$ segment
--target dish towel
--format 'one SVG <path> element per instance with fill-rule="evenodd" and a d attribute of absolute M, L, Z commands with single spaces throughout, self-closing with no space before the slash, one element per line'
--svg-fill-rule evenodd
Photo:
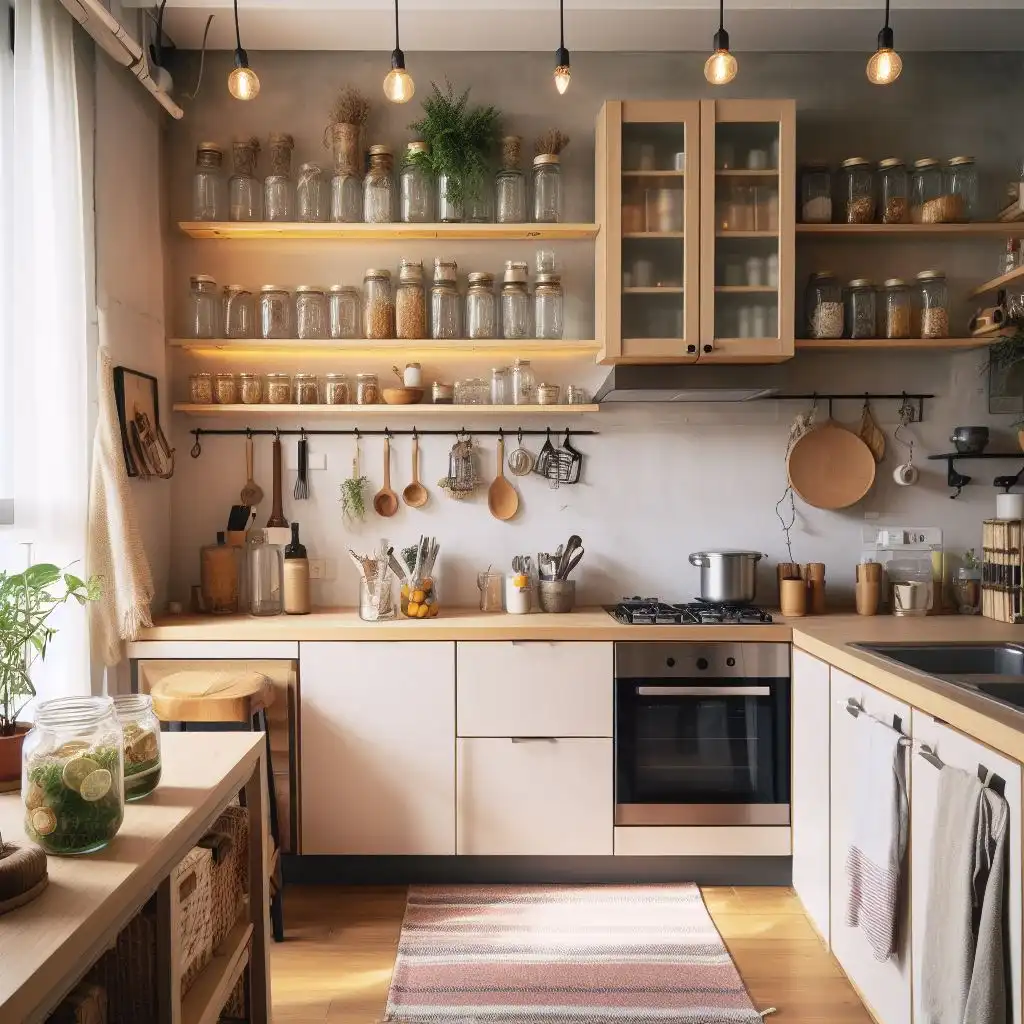
<path fill-rule="evenodd" d="M 945 764 L 939 775 L 936 817 L 931 842 L 932 860 L 930 869 L 921 979 L 921 1003 L 925 1024 L 1003 1024 L 1008 1020 L 1006 947 L 1004 943 L 1006 866 L 1009 810 L 1005 799 L 970 773 Z"/>
<path fill-rule="evenodd" d="M 899 731 L 862 712 L 858 716 L 853 756 L 859 770 L 859 782 L 853 794 L 854 810 L 854 828 L 846 864 L 849 886 L 846 920 L 847 926 L 858 927 L 865 933 L 875 959 L 884 962 L 893 956 L 897 943 L 896 924 L 902 866 L 907 840 L 908 809 L 903 738 Z"/>
<path fill-rule="evenodd" d="M 104 665 L 116 665 L 121 659 L 121 641 L 134 639 L 142 627 L 152 625 L 150 604 L 155 594 L 151 570 L 137 525 L 135 509 L 125 465 L 113 383 L 113 365 L 107 348 L 100 345 L 97 358 L 98 417 L 93 446 L 87 545 L 88 572 L 101 578 L 103 590 L 99 599 L 89 605 L 89 621 L 93 653 L 103 658 Z"/>

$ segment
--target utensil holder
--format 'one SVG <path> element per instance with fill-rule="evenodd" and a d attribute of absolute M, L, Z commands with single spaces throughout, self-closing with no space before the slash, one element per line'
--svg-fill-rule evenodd
<path fill-rule="evenodd" d="M 856 583 L 855 591 L 856 607 L 857 614 L 863 616 L 872 616 L 877 614 L 879 605 L 881 586 L 880 582 L 861 580 Z"/>
<path fill-rule="evenodd" d="M 784 617 L 801 617 L 807 614 L 807 599 L 808 589 L 805 579 L 783 579 L 780 584 L 780 608 Z"/>
<path fill-rule="evenodd" d="M 575 606 L 576 595 L 575 591 L 576 580 L 540 580 L 538 586 L 539 604 L 542 612 L 549 613 L 567 613 L 572 611 Z"/>

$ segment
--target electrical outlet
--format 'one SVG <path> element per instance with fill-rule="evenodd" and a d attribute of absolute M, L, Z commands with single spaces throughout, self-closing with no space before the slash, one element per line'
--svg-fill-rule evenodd
<path fill-rule="evenodd" d="M 324 558 L 309 558 L 310 579 L 320 581 L 329 579 L 328 570 L 328 559 Z"/>

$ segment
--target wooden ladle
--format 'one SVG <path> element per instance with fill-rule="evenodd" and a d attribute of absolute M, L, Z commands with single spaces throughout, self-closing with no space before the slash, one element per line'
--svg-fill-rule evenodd
<path fill-rule="evenodd" d="M 373 506 L 376 513 L 382 517 L 390 517 L 395 515 L 399 507 L 399 500 L 397 495 L 391 487 L 390 466 L 391 453 L 390 438 L 386 437 L 384 447 L 384 482 L 382 487 L 373 498 Z"/>
<path fill-rule="evenodd" d="M 418 475 L 419 453 L 419 444 L 418 437 L 414 434 L 413 438 L 412 461 L 412 482 L 405 487 L 402 496 L 406 504 L 414 508 L 419 508 L 427 503 L 429 495 L 427 489 L 420 481 Z"/>
<path fill-rule="evenodd" d="M 506 479 L 503 472 L 505 455 L 504 438 L 499 435 L 497 451 L 497 475 L 490 485 L 488 493 L 488 506 L 491 513 L 497 520 L 506 521 L 512 519 L 515 515 L 519 506 L 519 496 L 517 491 Z"/>

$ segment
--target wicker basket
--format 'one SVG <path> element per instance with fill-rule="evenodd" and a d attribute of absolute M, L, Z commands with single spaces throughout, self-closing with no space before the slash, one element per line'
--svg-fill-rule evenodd
<path fill-rule="evenodd" d="M 143 1021 L 157 1021 L 157 999 L 156 934 L 155 917 L 150 904 L 133 917 L 118 935 L 113 947 L 102 956 L 85 979 L 102 987 L 107 992 L 109 1024 L 138 1024 Z"/>
<path fill-rule="evenodd" d="M 187 992 L 196 978 L 211 960 L 216 942 L 213 930 L 212 878 L 213 872 L 212 852 L 206 848 L 194 847 L 172 874 L 172 888 L 177 893 L 179 905 L 179 934 L 182 996 Z"/>
<path fill-rule="evenodd" d="M 93 982 L 83 981 L 64 999 L 48 1020 L 48 1024 L 108 1024 L 108 1006 L 107 993 L 102 986 Z"/>
<path fill-rule="evenodd" d="M 212 861 L 211 890 L 212 939 L 214 949 L 223 941 L 238 919 L 242 904 L 248 891 L 248 810 L 237 806 L 228 806 L 217 819 L 202 843 L 209 846 L 213 852 Z"/>

